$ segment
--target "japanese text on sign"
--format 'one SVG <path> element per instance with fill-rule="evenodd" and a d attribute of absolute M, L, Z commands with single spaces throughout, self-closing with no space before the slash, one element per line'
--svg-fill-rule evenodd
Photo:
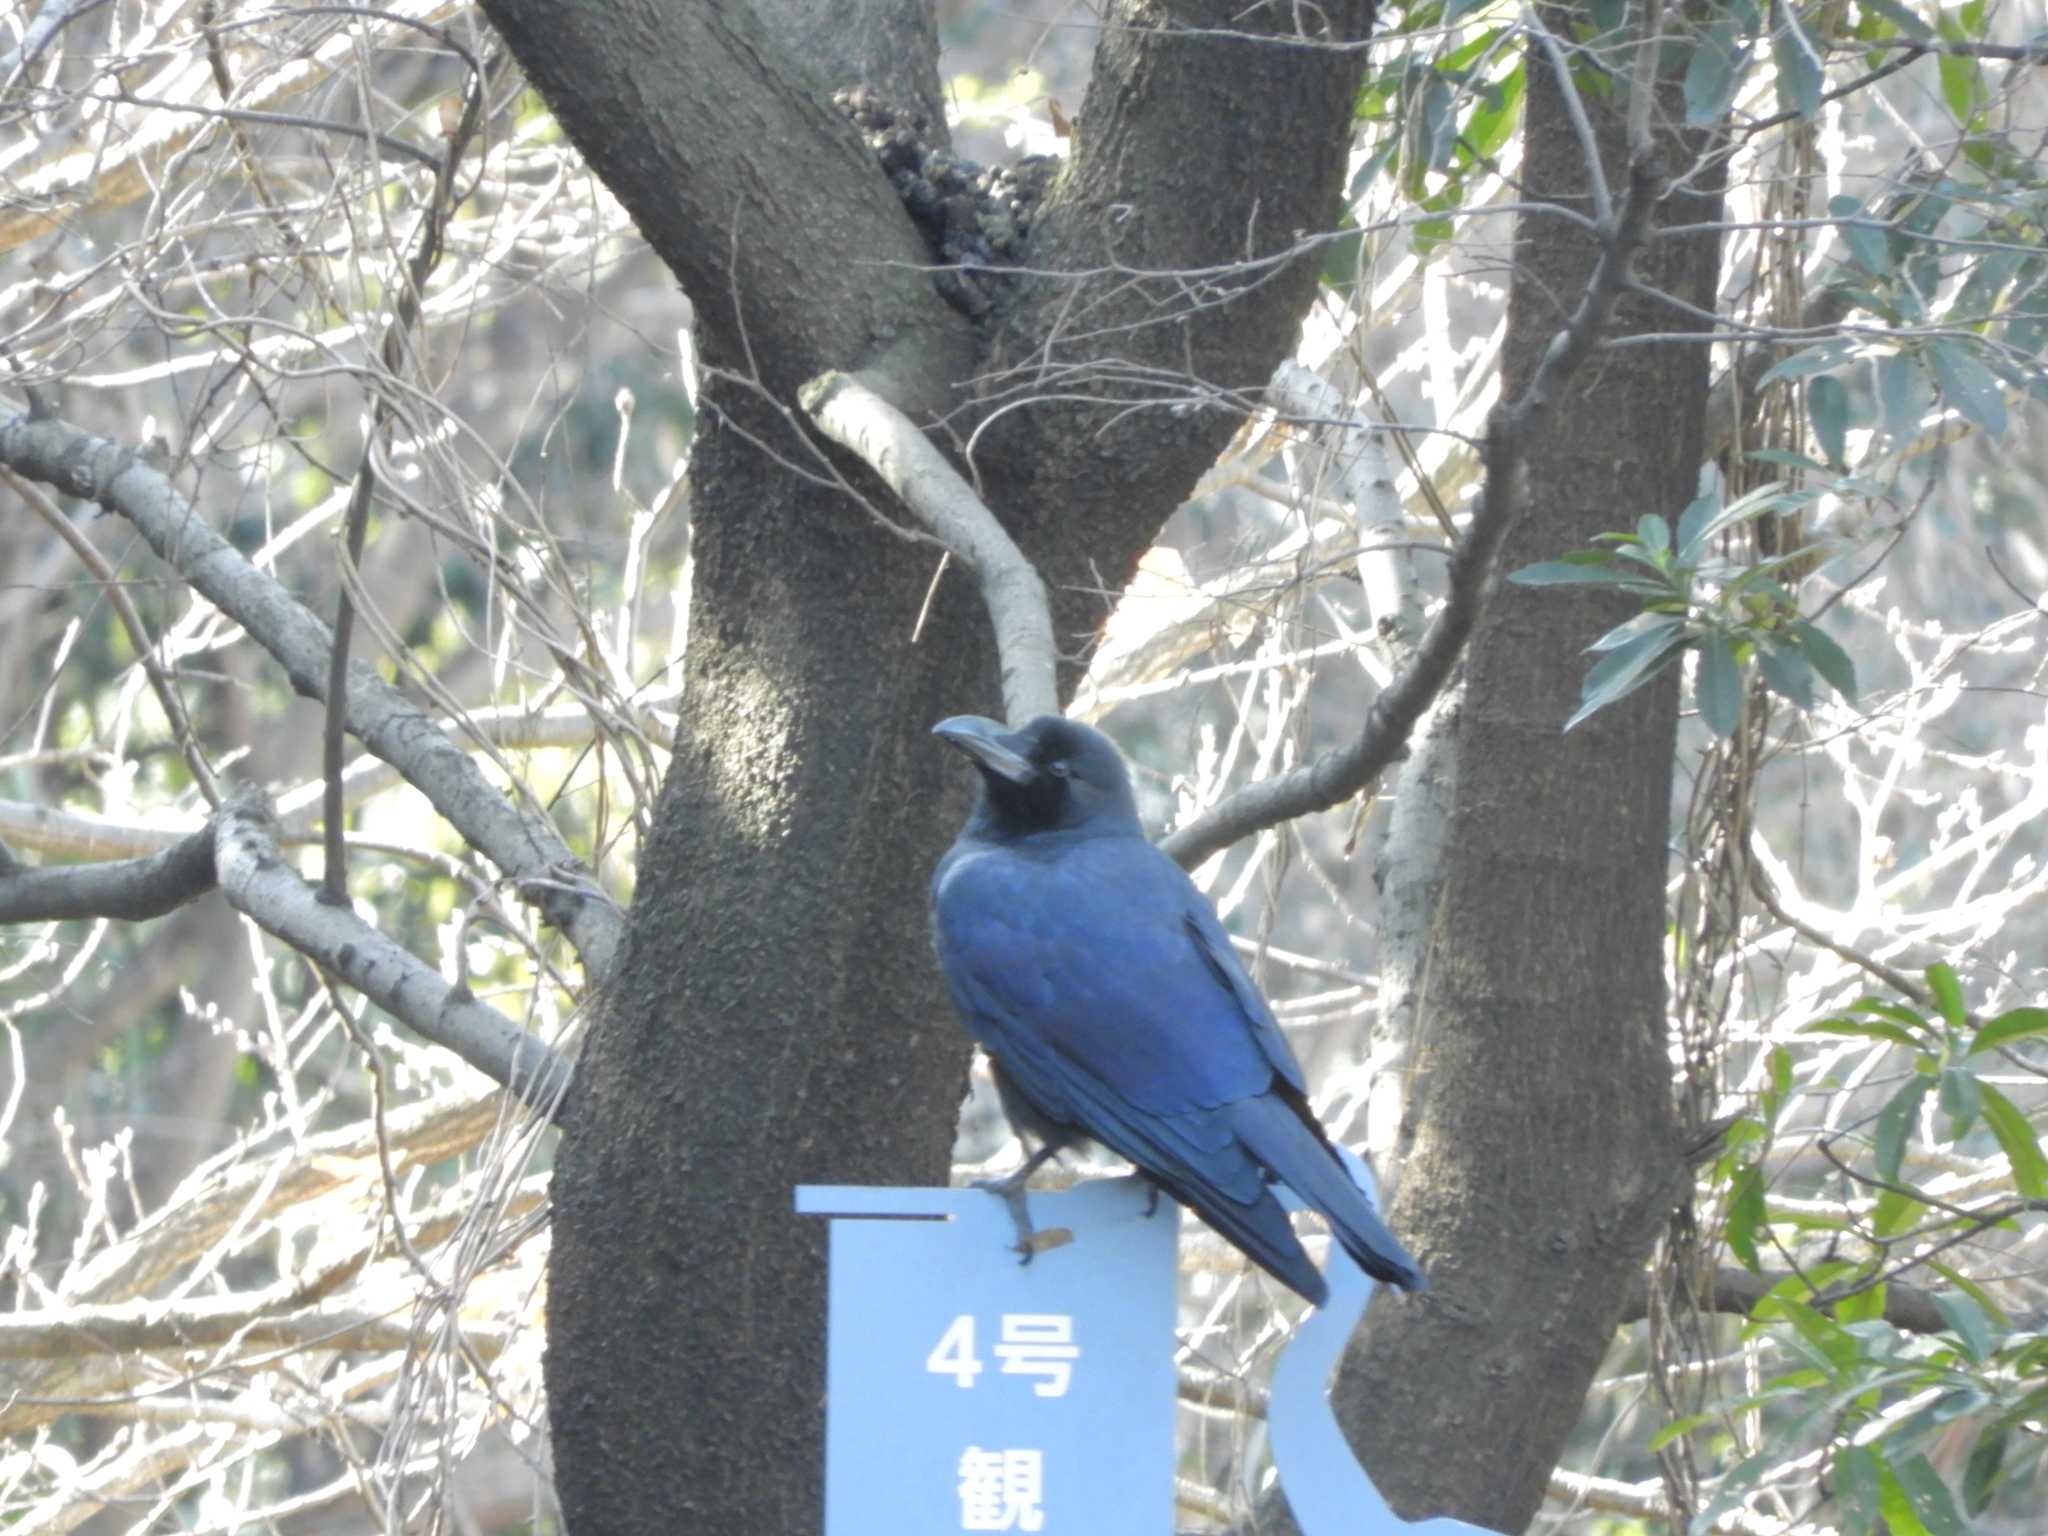
<path fill-rule="evenodd" d="M 1042 1453 L 1036 1450 L 988 1450 L 970 1445 L 962 1454 L 959 1465 L 959 1489 L 962 1531 L 1041 1531 L 1044 1525 Z"/>
<path fill-rule="evenodd" d="M 1000 1374 L 1040 1377 L 1033 1389 L 1037 1396 L 1051 1398 L 1065 1395 L 1071 1384 L 1073 1362 L 1080 1357 L 1080 1348 L 1074 1341 L 1073 1318 L 1060 1314 L 1005 1313 L 1000 1318 L 999 1341 L 992 1352 L 1002 1362 Z M 961 1389 L 971 1388 L 986 1364 L 976 1353 L 976 1324 L 971 1313 L 955 1316 L 927 1357 L 926 1368 L 931 1373 L 950 1376 Z"/>

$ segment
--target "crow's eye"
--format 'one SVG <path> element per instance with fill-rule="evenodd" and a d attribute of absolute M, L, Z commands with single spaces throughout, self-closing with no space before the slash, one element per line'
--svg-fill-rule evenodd
<path fill-rule="evenodd" d="M 1068 763 L 1064 761 L 1054 761 L 1047 766 L 1047 771 L 1054 777 L 1064 781 L 1070 777 L 1071 769 Z"/>

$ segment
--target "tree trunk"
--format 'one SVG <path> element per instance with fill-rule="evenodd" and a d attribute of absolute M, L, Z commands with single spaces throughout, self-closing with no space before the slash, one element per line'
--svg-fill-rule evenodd
<path fill-rule="evenodd" d="M 716 382 L 694 460 L 693 582 L 682 719 L 619 966 L 593 1014 L 557 1159 L 547 1374 L 559 1489 L 570 1528 L 585 1535 L 814 1531 L 820 1527 L 824 1254 L 822 1226 L 791 1213 L 799 1182 L 944 1182 L 968 1053 L 930 961 L 924 886 L 964 813 L 965 778 L 926 733 L 944 713 L 996 707 L 995 667 L 969 580 L 942 581 L 920 645 L 910 639 L 936 563 L 932 549 L 885 534 L 858 505 L 788 468 L 816 464 L 792 427 L 796 386 L 826 368 L 863 370 L 914 416 L 954 411 L 957 429 L 1041 386 L 1043 363 L 1095 369 L 1092 381 L 1061 374 L 1053 399 L 999 416 L 979 467 L 984 493 L 1046 575 L 1064 637 L 1080 656 L 1126 574 L 1241 418 L 1219 408 L 1181 409 L 1213 380 L 1255 390 L 1290 350 L 1314 288 L 1313 253 L 1275 262 L 1255 285 L 1220 274 L 1195 303 L 1171 280 L 1039 279 L 1019 293 L 999 355 L 1027 363 L 973 390 L 987 344 L 936 297 L 921 242 L 853 131 L 827 104 L 828 65 L 790 60 L 746 6 L 730 3 L 562 7 L 545 0 L 486 0 L 486 9 L 567 131 L 686 286 Z M 1075 271 L 1108 258 L 1151 270 L 1212 269 L 1334 223 L 1361 50 L 1330 53 L 1223 37 L 1295 20 L 1245 12 L 1232 0 L 1111 5 L 1073 161 L 1042 212 L 1034 262 Z M 1353 44 L 1370 28 L 1371 6 L 1352 0 L 1320 12 Z M 1138 369 L 1155 399 L 1131 416 L 1117 382 Z"/>
<path fill-rule="evenodd" d="M 1473 636 L 1462 689 L 1439 710 L 1407 771 L 1390 840 L 1383 992 L 1389 1027 L 1407 1037 L 1408 1090 L 1394 1222 L 1429 1267 L 1434 1288 L 1425 1298 L 1379 1304 L 1339 1380 L 1339 1409 L 1389 1501 L 1411 1518 L 1440 1512 L 1509 1532 L 1532 1520 L 1618 1323 L 1627 1290 L 1687 1177 L 1670 1106 L 1662 957 L 1677 695 L 1675 675 L 1562 735 L 1590 660 L 1582 648 L 1632 610 L 1595 591 L 1501 587 Z M 1703 342 L 1608 347 L 1581 370 L 1528 466 L 1524 515 L 1503 552 L 1502 571 L 1556 556 L 1653 511 L 1675 519 L 1696 490 L 1709 361 Z M 1593 240 L 1559 218 L 1525 215 L 1517 222 L 1502 395 L 1513 398 L 1583 289 L 1596 257 Z M 1524 139 L 1526 199 L 1591 209 L 1584 158 L 1545 53 L 1531 47 Z M 1717 278 L 1718 236 L 1653 237 L 1635 272 L 1653 286 L 1710 308 Z M 1615 195 L 1627 184 L 1623 90 L 1585 100 Z M 1718 219 L 1719 187 L 1694 181 L 1664 199 L 1652 228 Z M 1697 328 L 1669 307 L 1625 297 L 1612 329 L 1615 335 Z M 1665 141 L 1666 168 L 1691 167 L 1696 144 Z M 1666 123 L 1683 115 L 1670 99 L 1659 104 Z"/>
<path fill-rule="evenodd" d="M 986 704 L 994 689 L 986 625 L 965 582 L 945 583 L 919 648 L 908 644 L 936 558 L 876 532 L 842 497 L 795 480 L 724 425 L 698 445 L 693 591 L 683 714 L 653 833 L 642 853 L 628 948 L 593 1025 L 556 1171 L 548 1368 L 560 1492 L 574 1531 L 815 1531 L 821 1478 L 825 1224 L 792 1213 L 792 1188 L 803 1182 L 945 1182 L 967 1054 L 932 979 L 923 883 L 964 811 L 964 785 L 926 733 L 941 715 Z M 764 411 L 726 400 L 752 430 L 773 430 Z"/>

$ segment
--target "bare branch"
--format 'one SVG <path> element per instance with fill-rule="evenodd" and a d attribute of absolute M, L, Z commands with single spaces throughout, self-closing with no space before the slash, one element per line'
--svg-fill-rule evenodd
<path fill-rule="evenodd" d="M 19 865 L 0 851 L 0 924 L 87 918 L 139 921 L 165 914 L 216 887 L 212 829 L 202 827 L 163 851 L 142 857 L 72 866 L 37 868 Z"/>
<path fill-rule="evenodd" d="M 220 812 L 214 824 L 215 861 L 222 889 L 232 905 L 346 984 L 361 992 L 429 1041 L 449 1049 L 544 1115 L 553 1116 L 567 1087 L 570 1070 L 566 1061 L 548 1045 L 475 997 L 466 986 L 452 986 L 417 957 L 356 916 L 350 907 L 330 904 L 281 857 L 270 812 L 251 798 L 237 797 Z"/>
<path fill-rule="evenodd" d="M 1268 398 L 1280 414 L 1333 424 L 1330 448 L 1344 496 L 1354 507 L 1357 536 L 1362 549 L 1380 546 L 1358 556 L 1358 569 L 1371 619 L 1393 658 L 1403 658 L 1422 627 L 1423 601 L 1416 571 L 1415 550 L 1405 537 L 1406 523 L 1391 464 L 1380 437 L 1383 429 L 1350 410 L 1334 385 L 1317 373 L 1291 360 L 1281 363 L 1268 387 Z"/>
<path fill-rule="evenodd" d="M 253 1156 L 250 1142 L 232 1147 L 191 1179 L 172 1201 L 114 1244 L 87 1259 L 65 1291 L 69 1300 L 107 1302 L 146 1294 L 215 1247 L 234 1226 L 315 1200 L 344 1186 L 380 1157 L 378 1131 L 365 1119 L 339 1130 L 308 1137 L 293 1156 L 281 1164 L 266 1156 Z M 472 1099 L 427 1101 L 394 1111 L 386 1123 L 386 1144 L 402 1169 L 424 1168 L 474 1149 L 507 1111 L 501 1095 L 495 1090 Z"/>
<path fill-rule="evenodd" d="M 378 487 L 376 446 L 386 438 L 397 411 L 391 394 L 376 391 L 369 430 L 345 517 L 344 570 L 329 661 L 327 707 L 323 746 L 325 854 L 323 888 L 331 901 L 345 901 L 347 877 L 343 772 L 345 760 L 345 698 L 355 617 L 354 579 L 359 573 L 371 505 Z M 454 175 L 480 124 L 486 84 L 473 62 L 460 117 L 435 165 L 435 187 L 414 237 L 414 246 L 380 350 L 385 370 L 395 376 L 403 365 L 422 312 L 426 283 L 443 256 L 447 222 L 452 211 Z"/>
<path fill-rule="evenodd" d="M 1726 1266 L 1717 1269 L 1706 1292 L 1689 1300 L 1703 1311 L 1747 1316 L 1769 1294 L 1793 1276 L 1788 1272 L 1765 1271 L 1757 1274 L 1738 1267 Z M 1951 1327 L 1927 1291 L 1894 1280 L 1885 1285 L 1884 1319 L 1902 1331 L 1926 1334 L 1939 1333 Z M 1647 1276 L 1637 1276 L 1627 1296 L 1620 1320 L 1625 1325 L 1648 1317 L 1649 1296 Z"/>
<path fill-rule="evenodd" d="M 97 142 L 32 166 L 10 168 L 12 190 L 0 215 L 0 252 L 61 231 L 72 221 L 135 201 L 160 186 L 164 166 L 208 128 L 211 118 L 194 113 L 167 113 L 152 107 L 142 109 L 114 152 Z M 261 85 L 236 111 L 241 120 L 262 119 L 259 110 L 327 83 L 363 43 L 359 30 L 335 31 L 306 57 L 286 62 L 262 75 Z M 399 21 L 439 19 L 460 9 L 454 0 L 409 0 L 395 9 Z"/>
<path fill-rule="evenodd" d="M 798 401 L 821 432 L 869 465 L 922 524 L 976 572 L 998 643 L 1006 713 L 1013 726 L 1040 715 L 1058 713 L 1053 630 L 1045 586 L 1038 573 L 970 485 L 904 413 L 865 384 L 843 373 L 828 372 L 802 385 Z"/>
<path fill-rule="evenodd" d="M 346 1305 L 279 1313 L 276 1292 L 190 1299 L 172 1305 L 156 1300 L 12 1313 L 0 1317 L 0 1360 L 75 1360 L 81 1356 L 207 1348 L 230 1344 L 247 1351 L 309 1348 L 345 1350 L 404 1349 L 412 1340 L 413 1328 L 407 1317 Z M 511 1335 L 507 1329 L 464 1325 L 464 1340 L 486 1360 L 500 1353 Z"/>
<path fill-rule="evenodd" d="M 25 476 L 89 499 L 131 521 L 157 553 L 282 664 L 295 690 L 309 699 L 323 699 L 333 636 L 328 627 L 205 523 L 163 475 L 134 452 L 61 421 L 18 416 L 0 419 L 0 461 Z M 486 780 L 470 757 L 452 744 L 434 722 L 365 664 L 349 670 L 349 727 L 372 753 L 394 766 L 571 941 L 594 980 L 607 974 L 622 933 L 622 916 L 546 819 L 522 813 Z"/>
<path fill-rule="evenodd" d="M 1519 507 L 1519 478 L 1529 445 L 1555 408 L 1564 384 L 1591 352 L 1627 282 L 1630 263 L 1643 241 L 1663 177 L 1655 157 L 1638 154 L 1631 162 L 1629 188 L 1613 225 L 1603 231 L 1603 251 L 1579 304 L 1555 336 L 1522 395 L 1491 412 L 1483 453 L 1486 475 L 1468 529 L 1450 558 L 1448 595 L 1407 666 L 1374 700 L 1362 731 L 1352 742 L 1289 772 L 1248 785 L 1161 841 L 1161 847 L 1184 866 L 1194 866 L 1240 839 L 1279 822 L 1333 806 L 1364 788 L 1402 754 L 1411 731 L 1446 683 L 1490 591 L 1495 558 Z"/>
<path fill-rule="evenodd" d="M 137 858 L 163 852 L 204 827 L 189 823 L 163 827 L 116 821 L 19 801 L 0 800 L 0 840 L 48 854 L 93 861 Z"/>

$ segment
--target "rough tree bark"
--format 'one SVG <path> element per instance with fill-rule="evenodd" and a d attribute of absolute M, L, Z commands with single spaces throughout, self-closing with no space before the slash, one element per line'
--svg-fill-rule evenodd
<path fill-rule="evenodd" d="M 1441 1511 L 1509 1532 L 1532 1520 L 1658 1229 L 1688 1178 L 1670 1107 L 1662 952 L 1677 691 L 1674 676 L 1562 735 L 1588 664 L 1582 647 L 1628 614 L 1627 602 L 1580 590 L 1502 587 L 1472 637 L 1463 686 L 1438 712 L 1405 775 L 1390 847 L 1382 1005 L 1408 1046 L 1402 1170 L 1392 1218 L 1431 1269 L 1433 1292 L 1361 1334 L 1339 1382 L 1338 1407 L 1390 1502 L 1412 1517 Z M 1502 555 L 1504 572 L 1561 554 L 1653 511 L 1675 518 L 1696 490 L 1708 377 L 1706 346 L 1675 342 L 1610 347 L 1580 372 L 1528 466 L 1524 514 Z M 1554 216 L 1524 215 L 1516 227 L 1503 396 L 1529 376 L 1596 260 L 1593 240 Z M 1531 48 L 1524 134 L 1525 198 L 1591 211 L 1586 163 L 1561 83 L 1542 48 Z M 1707 309 L 1717 288 L 1718 235 L 1656 237 L 1635 268 L 1641 281 Z M 1626 183 L 1625 91 L 1584 100 L 1612 188 Z M 1707 224 L 1720 216 L 1717 183 L 1688 179 L 1659 204 L 1654 226 Z M 1654 300 L 1624 297 L 1611 334 L 1696 330 L 1696 322 Z M 1658 144 L 1667 171 L 1692 167 L 1696 138 L 1664 134 Z M 1683 120 L 1673 91 L 1658 103 L 1663 123 Z"/>
<path fill-rule="evenodd" d="M 1159 383 L 1186 374 L 1256 390 L 1291 347 L 1315 280 L 1307 260 L 1206 284 L 1198 307 L 1166 273 L 1272 254 L 1333 221 L 1362 53 L 1259 45 L 1242 34 L 1294 21 L 1220 0 L 1111 4 L 1072 164 L 1041 215 L 1034 260 L 1102 276 L 1027 289 L 992 354 L 931 289 L 921 243 L 853 132 L 827 104 L 819 69 L 791 61 L 745 4 L 486 2 L 485 9 L 571 136 L 686 287 L 715 380 L 694 467 L 694 575 L 683 717 L 621 960 L 591 1025 L 558 1158 L 547 1367 L 559 1487 L 571 1529 L 585 1533 L 816 1530 L 820 1518 L 823 1232 L 790 1213 L 796 1183 L 942 1181 L 968 1056 L 929 962 L 924 882 L 961 814 L 959 778 L 925 736 L 934 718 L 997 699 L 985 624 L 964 581 L 945 581 L 920 645 L 910 635 L 935 561 L 781 461 L 809 462 L 789 417 L 800 382 L 829 368 L 858 372 L 918 418 L 950 412 L 963 432 L 1059 366 L 1114 363 L 1159 405 L 1120 417 L 1128 391 L 1062 378 L 1064 401 L 1000 415 L 977 462 L 986 496 L 1046 575 L 1061 632 L 1078 647 L 1174 507 L 1235 427 L 1227 411 L 1158 409 L 1189 396 Z M 1372 7 L 1352 0 L 1316 12 L 1341 42 L 1362 42 Z M 1012 371 L 975 390 L 992 363 Z"/>

